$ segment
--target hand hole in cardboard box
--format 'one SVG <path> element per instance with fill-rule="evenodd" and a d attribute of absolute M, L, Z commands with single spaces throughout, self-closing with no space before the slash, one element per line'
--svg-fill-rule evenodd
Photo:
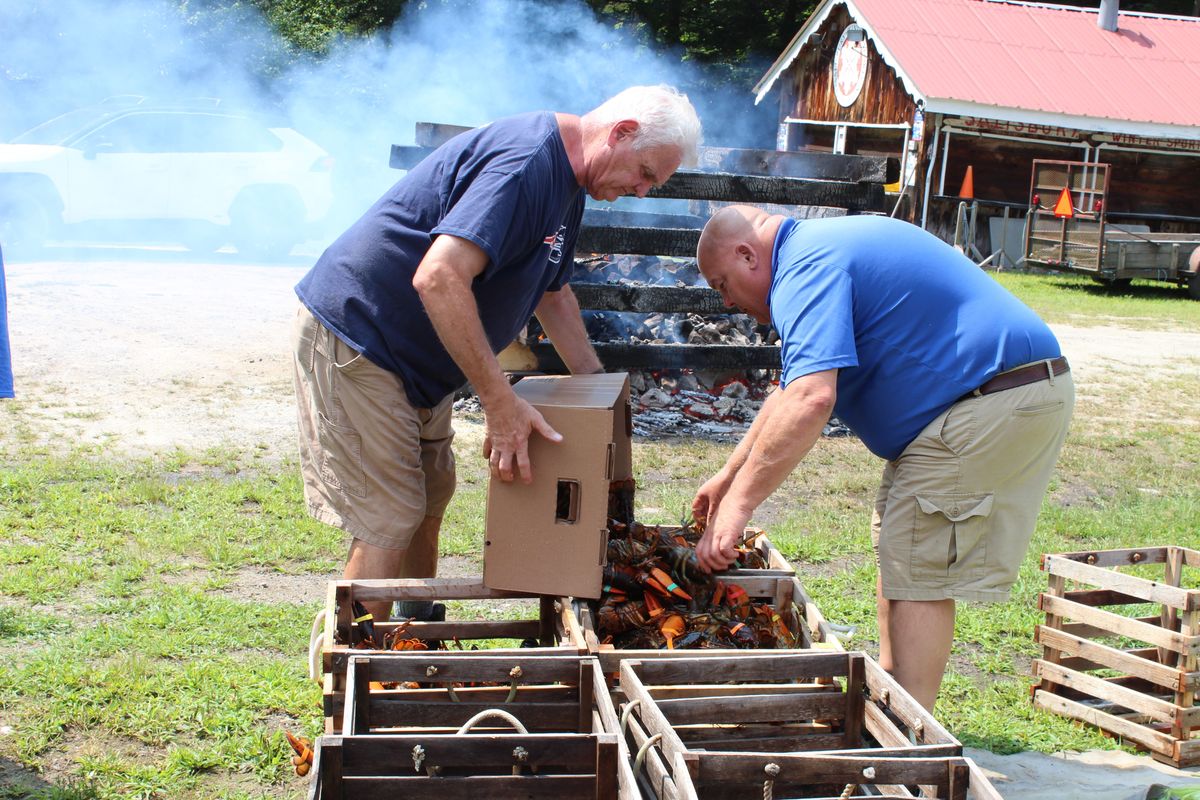
<path fill-rule="evenodd" d="M 580 487 L 579 480 L 566 480 L 560 479 L 557 483 L 556 506 L 556 515 L 555 520 L 556 524 L 574 524 L 578 521 Z"/>

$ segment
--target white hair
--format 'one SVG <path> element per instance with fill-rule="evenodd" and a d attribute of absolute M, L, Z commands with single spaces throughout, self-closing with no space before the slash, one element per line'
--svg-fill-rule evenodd
<path fill-rule="evenodd" d="M 639 127 L 632 143 L 635 149 L 643 149 L 671 144 L 679 148 L 683 167 L 696 164 L 701 134 L 701 124 L 694 108 L 686 95 L 669 85 L 661 84 L 656 86 L 635 86 L 626 89 L 606 101 L 587 115 L 600 124 L 609 125 L 625 119 L 637 120 Z"/>

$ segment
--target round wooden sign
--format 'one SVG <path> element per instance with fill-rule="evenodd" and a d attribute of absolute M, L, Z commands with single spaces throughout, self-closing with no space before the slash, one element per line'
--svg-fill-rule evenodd
<path fill-rule="evenodd" d="M 833 85 L 835 98 L 841 106 L 848 107 L 855 102 L 862 90 L 865 80 L 868 64 L 868 50 L 865 30 L 857 25 L 851 25 L 844 30 L 838 43 L 834 57 L 832 68 Z"/>

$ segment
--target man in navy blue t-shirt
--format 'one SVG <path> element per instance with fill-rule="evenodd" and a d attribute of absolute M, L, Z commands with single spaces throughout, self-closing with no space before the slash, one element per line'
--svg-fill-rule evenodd
<path fill-rule="evenodd" d="M 701 273 L 726 302 L 777 328 L 782 346 L 781 388 L 767 399 L 749 431 L 720 472 L 699 489 L 692 511 L 708 525 L 697 554 L 709 570 L 727 567 L 753 510 L 778 487 L 814 444 L 832 412 L 858 435 L 870 451 L 886 460 L 871 527 L 880 574 L 877 586 L 881 664 L 926 707 L 932 709 L 953 641 L 955 601 L 1005 601 L 1031 538 L 1050 475 L 1066 434 L 1075 396 L 1071 375 L 1053 333 L 1034 313 L 955 249 L 915 226 L 886 217 L 857 216 L 799 222 L 743 205 L 719 211 L 704 228 L 698 251 Z"/>
<path fill-rule="evenodd" d="M 532 480 L 527 443 L 533 433 L 558 441 L 562 438 L 533 407 L 515 395 L 495 358 L 535 313 L 571 373 L 602 372 L 568 285 L 586 193 L 598 201 L 645 194 L 695 158 L 701 125 L 688 99 L 668 86 L 629 88 L 583 116 L 540 112 L 505 118 L 453 138 L 410 171 L 329 247 L 295 289 L 301 301 L 293 336 L 304 486 L 309 511 L 317 518 L 352 534 L 345 578 L 433 577 L 436 570 L 438 529 L 455 484 L 450 409 L 454 391 L 468 380 L 481 400 L 486 420 L 485 452 L 494 478 Z M 366 604 L 377 620 L 388 617 L 386 604 Z"/>

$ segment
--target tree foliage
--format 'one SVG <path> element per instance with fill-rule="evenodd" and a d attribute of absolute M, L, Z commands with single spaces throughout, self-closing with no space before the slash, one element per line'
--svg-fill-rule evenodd
<path fill-rule="evenodd" d="M 725 82 L 745 85 L 761 76 L 762 71 L 784 48 L 818 4 L 817 0 L 584 0 L 599 18 L 617 28 L 631 29 L 646 47 L 677 52 L 682 59 L 698 65 L 710 84 Z M 438 4 L 463 6 L 466 14 L 473 0 L 179 0 L 180 7 L 196 6 L 228 11 L 251 7 L 261 12 L 284 39 L 295 58 L 323 56 L 338 39 L 363 37 L 391 27 L 405 14 Z M 1200 15 L 1200 0 L 1126 0 L 1120 4 L 1123 11 Z M 1065 4 L 1095 7 L 1100 0 L 1059 0 Z M 542 0 L 550 12 L 559 0 Z"/>

